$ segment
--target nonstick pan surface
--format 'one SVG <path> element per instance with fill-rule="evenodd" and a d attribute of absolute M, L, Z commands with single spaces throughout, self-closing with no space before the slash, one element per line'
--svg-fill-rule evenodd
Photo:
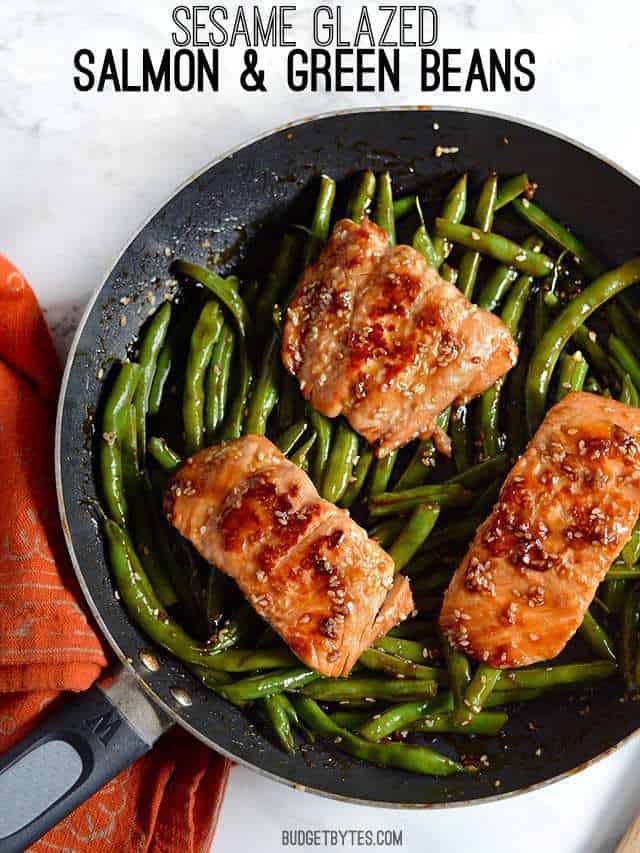
<path fill-rule="evenodd" d="M 519 792 L 574 771 L 611 750 L 638 728 L 638 704 L 623 700 L 620 679 L 570 693 L 559 693 L 517 707 L 502 737 L 436 741 L 438 747 L 451 751 L 451 744 L 467 755 L 488 755 L 490 769 L 439 780 L 376 767 L 349 758 L 324 741 L 301 747 L 295 756 L 285 755 L 240 711 L 203 688 L 181 663 L 159 649 L 160 671 L 148 672 L 138 654 L 151 643 L 131 622 L 116 596 L 91 504 L 97 497 L 94 463 L 95 415 L 111 364 L 129 352 L 141 326 L 165 292 L 171 258 L 179 256 L 251 277 L 263 275 L 274 253 L 278 236 L 287 223 L 308 221 L 318 175 L 324 171 L 339 181 L 343 201 L 355 173 L 365 168 L 390 169 L 398 194 L 420 190 L 429 216 L 434 215 L 454 177 L 467 170 L 474 190 L 492 169 L 505 176 L 525 171 L 541 186 L 540 195 L 546 210 L 569 225 L 612 266 L 640 252 L 640 239 L 633 224 L 640 212 L 640 187 L 634 179 L 609 162 L 566 138 L 507 118 L 462 110 L 414 108 L 341 113 L 282 128 L 216 161 L 182 187 L 133 238 L 88 307 L 68 361 L 59 411 L 57 442 L 57 477 L 63 524 L 76 572 L 94 615 L 116 653 L 175 720 L 213 748 L 280 781 L 337 798 L 398 808 L 452 805 Z M 456 155 L 434 156 L 435 145 L 459 148 Z M 188 707 L 177 702 L 175 688 L 185 689 L 192 702 Z"/>

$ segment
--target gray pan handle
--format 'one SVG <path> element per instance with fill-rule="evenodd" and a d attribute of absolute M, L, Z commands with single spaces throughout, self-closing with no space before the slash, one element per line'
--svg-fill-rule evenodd
<path fill-rule="evenodd" d="M 171 723 L 168 717 L 157 708 L 137 684 L 132 675 L 121 669 L 107 686 L 95 686 L 66 703 L 61 709 L 48 717 L 40 727 L 0 757 L 0 853 L 21 853 L 122 770 L 147 751 Z"/>

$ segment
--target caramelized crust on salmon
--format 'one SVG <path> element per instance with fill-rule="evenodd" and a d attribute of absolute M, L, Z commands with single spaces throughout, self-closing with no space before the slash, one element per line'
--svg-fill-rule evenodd
<path fill-rule="evenodd" d="M 554 658 L 578 629 L 601 581 L 629 538 L 640 512 L 640 410 L 596 395 L 572 392 L 552 408 L 507 478 L 491 515 L 480 527 L 467 554 L 455 574 L 446 593 L 439 622 L 451 642 L 469 654 L 496 667 L 516 667 Z"/>
<path fill-rule="evenodd" d="M 255 610 L 267 620 L 303 662 L 326 676 L 347 676 L 362 652 L 412 611 L 413 602 L 407 578 L 394 578 L 394 566 L 390 556 L 353 521 L 347 512 L 321 499 L 309 478 L 266 438 L 251 435 L 201 451 L 188 460 L 173 477 L 165 493 L 164 507 L 168 520 L 212 563 L 234 579 Z"/>
<path fill-rule="evenodd" d="M 463 402 L 492 386 L 517 360 L 517 347 L 502 320 L 470 303 L 455 286 L 443 280 L 418 252 L 408 246 L 391 246 L 384 231 L 366 218 L 360 225 L 346 219 L 337 223 L 330 239 L 317 261 L 304 271 L 288 310 L 283 336 L 282 356 L 286 369 L 298 378 L 302 393 L 318 411 L 331 418 L 343 413 L 352 425 L 383 456 L 414 439 L 430 437 L 436 429 L 436 417 L 451 404 Z"/>

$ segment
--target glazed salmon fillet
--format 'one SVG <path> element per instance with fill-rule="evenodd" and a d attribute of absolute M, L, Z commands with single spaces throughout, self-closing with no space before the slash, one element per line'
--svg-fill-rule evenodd
<path fill-rule="evenodd" d="M 517 667 L 554 658 L 578 629 L 601 581 L 631 535 L 640 511 L 640 410 L 593 394 L 572 392 L 552 408 L 505 481 L 497 503 L 488 519 L 482 524 L 446 592 L 439 623 L 451 642 L 472 656 L 499 668 Z"/>
<path fill-rule="evenodd" d="M 174 475 L 165 492 L 164 508 L 168 519 L 182 535 L 191 541 L 201 555 L 235 580 L 253 607 L 279 634 L 302 662 L 328 676 L 347 676 L 362 652 L 414 610 L 408 579 L 394 576 L 393 560 L 350 518 L 349 513 L 321 499 L 310 479 L 265 437 L 251 435 L 203 450 L 191 457 Z"/>
<path fill-rule="evenodd" d="M 471 304 L 455 286 L 443 280 L 418 252 L 406 245 L 391 246 L 384 230 L 365 218 L 359 225 L 348 219 L 338 222 L 320 257 L 304 271 L 290 304 L 283 333 L 282 354 L 284 365 L 298 380 L 302 394 L 316 410 L 331 418 L 343 414 L 354 429 L 373 445 L 380 458 L 417 437 L 426 438 L 435 433 L 437 416 L 452 403 L 461 403 L 485 391 L 515 364 L 518 350 L 508 330 L 498 317 Z"/>

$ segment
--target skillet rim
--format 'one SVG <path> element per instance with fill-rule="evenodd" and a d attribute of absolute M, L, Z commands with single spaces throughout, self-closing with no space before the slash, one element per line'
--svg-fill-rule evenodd
<path fill-rule="evenodd" d="M 346 108 L 302 117 L 253 136 L 226 150 L 187 177 L 135 230 L 111 264 L 90 297 L 80 318 L 67 355 L 58 397 L 55 426 L 54 464 L 57 501 L 66 547 L 83 596 L 100 630 L 124 669 L 135 678 L 136 685 L 145 693 L 174 721 L 203 743 L 229 759 L 265 777 L 292 788 L 334 800 L 372 807 L 396 810 L 427 810 L 459 808 L 494 803 L 539 790 L 566 779 L 604 760 L 640 735 L 640 727 L 595 756 L 563 772 L 519 789 L 489 796 L 434 803 L 400 803 L 354 797 L 302 784 L 251 762 L 218 745 L 182 716 L 179 709 L 162 699 L 145 680 L 144 673 L 138 670 L 122 649 L 107 625 L 86 581 L 76 554 L 67 517 L 64 499 L 62 452 L 63 415 L 69 378 L 79 344 L 95 303 L 121 259 L 158 213 L 162 210 L 184 189 L 216 165 L 254 144 L 267 139 L 285 130 L 292 130 L 303 125 L 335 117 L 380 112 L 440 112 L 463 113 L 510 122 L 549 135 L 590 155 L 616 171 L 640 189 L 640 178 L 607 156 L 567 135 L 540 124 L 502 113 L 460 106 L 413 104 Z"/>

